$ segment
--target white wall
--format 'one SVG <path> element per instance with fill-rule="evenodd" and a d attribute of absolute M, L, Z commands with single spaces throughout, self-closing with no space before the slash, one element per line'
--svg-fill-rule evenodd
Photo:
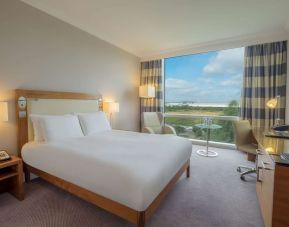
<path fill-rule="evenodd" d="M 16 153 L 16 129 L 14 99 L 14 89 L 19 88 L 40 90 L 73 91 L 91 93 L 99 92 L 106 98 L 113 99 L 120 102 L 120 113 L 117 114 L 115 121 L 116 128 L 136 131 L 139 130 L 139 105 L 138 90 L 140 63 L 139 58 L 128 53 L 86 33 L 72 26 L 50 16 L 17 0 L 0 0 L 0 101 L 9 100 L 9 122 L 0 123 L 0 149 L 5 148 L 11 153 Z"/>

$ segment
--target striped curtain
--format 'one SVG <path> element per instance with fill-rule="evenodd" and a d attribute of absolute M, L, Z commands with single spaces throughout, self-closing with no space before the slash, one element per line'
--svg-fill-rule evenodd
<path fill-rule="evenodd" d="M 141 98 L 141 113 L 146 112 L 162 112 L 163 110 L 163 101 L 162 76 L 162 60 L 160 59 L 161 60 L 156 60 L 144 62 L 141 63 L 141 72 L 140 85 L 153 85 L 155 88 L 156 93 L 155 94 L 155 98 Z"/>
<path fill-rule="evenodd" d="M 286 87 L 287 50 L 287 41 L 280 42 L 277 42 L 245 47 L 244 77 L 241 105 L 241 118 L 250 120 L 253 127 L 268 129 L 274 125 L 276 119 L 278 118 L 277 113 L 279 112 L 280 123 L 283 124 L 285 119 Z M 278 105 L 278 109 L 269 109 L 266 105 L 267 101 L 272 98 L 276 98 L 277 95 L 280 95 L 280 101 Z"/>

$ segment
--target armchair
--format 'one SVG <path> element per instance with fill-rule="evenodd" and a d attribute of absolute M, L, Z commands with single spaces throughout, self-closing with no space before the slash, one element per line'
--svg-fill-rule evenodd
<path fill-rule="evenodd" d="M 143 124 L 142 132 L 146 133 L 157 134 L 174 134 L 176 135 L 175 129 L 171 126 L 166 124 L 163 124 L 163 117 L 162 113 L 156 112 L 143 112 L 142 120 Z"/>

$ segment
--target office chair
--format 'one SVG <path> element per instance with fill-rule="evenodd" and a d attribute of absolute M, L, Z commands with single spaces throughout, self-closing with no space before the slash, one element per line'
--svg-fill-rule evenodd
<path fill-rule="evenodd" d="M 235 135 L 235 143 L 237 147 L 237 149 L 246 153 L 247 153 L 247 160 L 256 162 L 256 156 L 257 154 L 256 149 L 258 149 L 258 146 L 257 141 L 254 136 L 253 133 L 250 123 L 248 120 L 240 120 L 238 121 L 234 121 L 233 124 Z M 256 173 L 256 168 L 253 168 L 245 166 L 237 166 L 237 171 L 241 173 L 239 177 L 243 180 L 245 180 L 245 175 L 251 174 L 252 173 Z"/>
<path fill-rule="evenodd" d="M 163 124 L 163 118 L 162 113 L 156 112 L 143 112 L 143 120 L 142 118 L 143 125 L 142 132 L 146 133 L 157 134 L 174 134 L 176 135 L 175 129 L 171 126 L 166 124 Z"/>

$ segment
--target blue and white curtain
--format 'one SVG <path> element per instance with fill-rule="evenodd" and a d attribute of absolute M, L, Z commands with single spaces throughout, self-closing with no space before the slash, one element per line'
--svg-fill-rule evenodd
<path fill-rule="evenodd" d="M 268 129 L 274 125 L 276 118 L 280 117 L 281 123 L 284 123 L 285 117 L 286 89 L 287 59 L 287 41 L 283 41 L 279 42 L 269 43 L 264 44 L 249 46 L 245 48 L 244 76 L 243 83 L 243 87 L 241 105 L 241 118 L 250 120 L 252 127 Z M 274 98 L 278 95 L 280 95 L 280 101 L 278 105 L 278 110 L 274 109 L 270 109 L 266 106 L 266 102 L 272 98 Z M 280 112 L 279 116 L 276 115 Z"/>

